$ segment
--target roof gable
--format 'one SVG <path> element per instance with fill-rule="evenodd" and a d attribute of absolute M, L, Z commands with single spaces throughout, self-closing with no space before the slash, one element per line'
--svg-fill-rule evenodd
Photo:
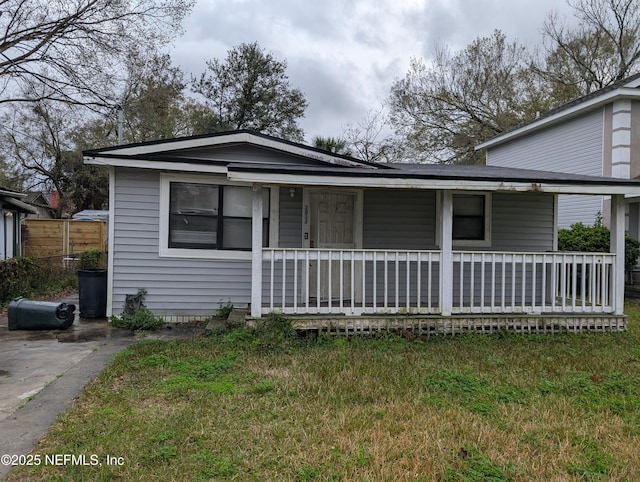
<path fill-rule="evenodd" d="M 374 164 L 351 157 L 338 154 L 246 130 L 240 130 L 213 134 L 139 143 L 85 151 L 84 158 L 112 158 L 181 163 L 192 162 L 198 164 L 208 163 L 225 165 L 230 162 L 258 162 L 261 158 L 265 162 L 280 164 L 323 165 L 332 165 L 348 167 L 380 167 Z"/>

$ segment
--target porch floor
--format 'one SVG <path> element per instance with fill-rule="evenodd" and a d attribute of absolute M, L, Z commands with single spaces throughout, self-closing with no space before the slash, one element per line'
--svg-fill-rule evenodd
<path fill-rule="evenodd" d="M 373 334 L 383 332 L 391 332 L 409 336 L 451 335 L 467 333 L 491 334 L 499 332 L 507 332 L 521 334 L 544 334 L 622 332 L 627 330 L 627 321 L 624 315 L 601 314 L 593 315 L 555 314 L 536 315 L 526 314 L 479 314 L 444 316 L 436 315 L 367 315 L 357 316 L 323 315 L 283 315 L 291 320 L 294 328 L 299 331 L 316 331 L 323 334 L 344 336 Z M 248 319 L 249 324 L 255 323 L 256 319 Z"/>

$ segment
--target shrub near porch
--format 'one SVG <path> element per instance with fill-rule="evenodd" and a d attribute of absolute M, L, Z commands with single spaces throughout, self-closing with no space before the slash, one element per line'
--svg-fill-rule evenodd
<path fill-rule="evenodd" d="M 593 226 L 588 226 L 581 223 L 576 223 L 571 225 L 570 229 L 560 229 L 558 233 L 558 250 L 563 251 L 590 252 L 610 252 L 610 230 L 602 224 L 602 218 L 599 214 Z M 625 270 L 629 271 L 634 269 L 640 256 L 640 242 L 627 234 L 625 236 Z"/>
<path fill-rule="evenodd" d="M 420 340 L 399 337 L 298 339 L 281 318 L 255 331 L 238 330 L 185 341 L 143 341 L 124 352 L 45 437 L 34 453 L 106 454 L 125 457 L 123 466 L 18 468 L 8 480 L 83 479 L 101 479 L 330 480 L 640 480 L 640 455 L 637 450 L 640 436 L 640 304 L 628 303 L 629 332 L 607 335 L 518 336 L 514 335 L 438 337 Z"/>

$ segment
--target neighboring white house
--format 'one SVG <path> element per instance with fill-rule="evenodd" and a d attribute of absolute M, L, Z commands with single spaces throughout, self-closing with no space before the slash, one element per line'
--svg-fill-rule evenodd
<path fill-rule="evenodd" d="M 28 195 L 16 191 L 5 188 L 0 188 L 0 260 L 4 260 L 21 255 L 21 219 L 28 214 L 36 214 L 36 209 L 23 201 Z"/>
<path fill-rule="evenodd" d="M 211 316 L 223 303 L 250 307 L 251 315 L 257 318 L 274 311 L 297 317 L 320 314 L 332 320 L 348 317 L 405 317 L 413 314 L 416 324 L 469 323 L 480 326 L 488 320 L 522 324 L 584 323 L 584 327 L 620 326 L 623 307 L 624 251 L 624 194 L 640 195 L 639 181 L 496 167 L 393 164 L 374 164 L 248 131 L 231 132 L 120 146 L 84 152 L 85 163 L 110 166 L 108 314 L 122 312 L 126 296 L 144 288 L 148 293 L 144 304 L 169 320 Z M 556 204 L 558 195 L 612 196 L 610 216 L 614 221 L 612 253 L 558 253 L 556 243 Z"/>
<path fill-rule="evenodd" d="M 545 113 L 533 120 L 477 146 L 477 150 L 486 149 L 486 165 L 491 166 L 529 168 L 583 175 L 607 176 L 625 179 L 636 179 L 640 177 L 640 73 Z M 559 196 L 558 207 L 558 222 L 560 227 L 568 227 L 573 223 L 593 224 L 598 212 L 602 213 L 605 223 L 609 225 L 609 201 L 607 197 Z M 626 228 L 636 238 L 640 237 L 640 201 L 629 195 L 628 200 Z"/>

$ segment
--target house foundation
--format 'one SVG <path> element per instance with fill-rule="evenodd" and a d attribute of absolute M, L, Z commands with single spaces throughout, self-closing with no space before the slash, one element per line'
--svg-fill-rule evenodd
<path fill-rule="evenodd" d="M 555 334 L 608 333 L 623 332 L 627 330 L 627 321 L 624 315 L 605 315 L 562 315 L 546 316 L 522 315 L 488 315 L 478 316 L 474 315 L 446 317 L 436 316 L 401 316 L 395 317 L 383 316 L 333 317 L 292 317 L 292 326 L 299 331 L 316 331 L 320 334 L 345 336 L 377 334 L 387 332 L 413 336 L 452 335 L 469 333 L 480 334 L 494 334 L 500 332 L 520 334 Z M 255 319 L 248 322 L 255 323 Z"/>

